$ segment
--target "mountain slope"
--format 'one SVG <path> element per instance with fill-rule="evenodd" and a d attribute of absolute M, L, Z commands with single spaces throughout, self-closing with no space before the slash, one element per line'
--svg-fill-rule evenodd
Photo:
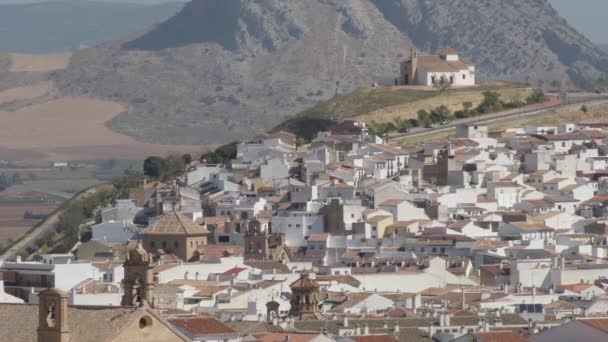
<path fill-rule="evenodd" d="M 446 44 L 452 46 L 477 63 L 480 80 L 507 80 L 521 82 L 575 81 L 579 83 L 597 79 L 608 71 L 607 55 L 570 27 L 545 0 L 309 0 L 193 0 L 179 14 L 138 37 L 120 44 L 108 44 L 76 53 L 68 70 L 54 74 L 55 85 L 65 94 L 84 94 L 118 101 L 130 105 L 130 110 L 109 122 L 110 128 L 146 141 L 166 143 L 220 143 L 246 137 L 274 126 L 288 115 L 298 112 L 322 100 L 376 82 L 390 84 L 398 72 L 398 62 L 408 56 L 412 43 L 428 52 Z"/>
<path fill-rule="evenodd" d="M 142 5 L 123 3 L 101 2 L 80 1 L 62 1 L 42 3 L 0 5 L 0 51 L 35 53 L 42 53 L 74 50 L 83 45 L 94 45 L 109 40 L 121 38 L 128 34 L 146 29 L 153 24 L 167 19 L 180 10 L 183 5 L 177 2 L 154 5 Z"/>

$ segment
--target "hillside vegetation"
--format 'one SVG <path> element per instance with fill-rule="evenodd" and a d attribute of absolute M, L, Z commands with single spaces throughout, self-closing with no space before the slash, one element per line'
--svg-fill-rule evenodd
<path fill-rule="evenodd" d="M 529 88 L 521 88 L 504 85 L 497 85 L 474 88 L 450 89 L 442 91 L 431 89 L 426 90 L 400 87 L 370 87 L 362 88 L 350 93 L 336 96 L 326 101 L 321 101 L 316 105 L 295 115 L 273 129 L 273 131 L 282 130 L 289 131 L 308 140 L 314 137 L 318 131 L 329 129 L 340 120 L 351 119 L 366 122 L 378 135 L 393 130 L 405 129 L 415 126 L 430 125 L 441 120 L 466 117 L 521 106 L 525 102 L 536 102 L 536 100 L 527 100 L 533 91 Z M 477 108 L 484 102 L 488 94 L 496 94 L 496 101 L 502 101 L 501 107 L 496 108 L 482 109 L 481 113 L 477 113 Z"/>

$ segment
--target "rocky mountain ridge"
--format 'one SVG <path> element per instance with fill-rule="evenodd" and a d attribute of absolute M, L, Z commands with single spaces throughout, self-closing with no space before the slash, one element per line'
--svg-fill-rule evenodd
<path fill-rule="evenodd" d="M 112 129 L 148 142 L 191 144 L 216 144 L 247 137 L 274 126 L 283 119 L 335 94 L 346 92 L 375 82 L 390 83 L 398 73 L 398 62 L 409 56 L 409 50 L 413 44 L 428 52 L 442 46 L 451 46 L 476 63 L 480 81 L 503 80 L 536 84 L 554 82 L 585 84 L 604 76 L 608 71 L 608 56 L 567 24 L 546 0 L 324 0 L 193 0 L 179 14 L 136 38 L 81 51 L 75 54 L 68 70 L 54 73 L 52 78 L 62 93 L 99 97 L 129 104 L 130 110 L 108 123 Z"/>

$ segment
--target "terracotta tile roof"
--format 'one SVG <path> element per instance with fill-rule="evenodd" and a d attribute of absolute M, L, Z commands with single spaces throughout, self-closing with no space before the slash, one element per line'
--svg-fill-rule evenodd
<path fill-rule="evenodd" d="M 408 154 L 408 152 L 399 147 L 390 145 L 382 144 L 380 144 L 374 145 L 379 148 L 387 151 L 394 154 L 403 155 Z"/>
<path fill-rule="evenodd" d="M 606 333 L 608 333 L 608 318 L 599 318 L 595 319 L 581 319 L 580 322 L 584 323 L 602 331 Z"/>
<path fill-rule="evenodd" d="M 330 235 L 327 233 L 314 233 L 316 234 L 311 234 L 308 239 L 309 242 L 326 242 L 328 238 Z"/>
<path fill-rule="evenodd" d="M 337 281 L 337 282 L 351 285 L 355 287 L 357 287 L 360 285 L 360 281 L 350 275 L 317 275 L 316 279 L 317 281 L 322 282 Z"/>
<path fill-rule="evenodd" d="M 369 293 L 352 293 L 348 295 L 347 296 L 347 300 L 332 309 L 332 311 L 342 311 L 346 309 L 348 309 L 358 304 L 364 300 L 370 297 L 372 295 Z"/>
<path fill-rule="evenodd" d="M 523 201 L 529 204 L 530 206 L 540 208 L 553 208 L 554 206 L 554 204 L 549 202 L 549 201 L 542 199 L 538 200 L 529 200 Z"/>
<path fill-rule="evenodd" d="M 419 56 L 418 64 L 419 68 L 434 72 L 455 72 L 464 70 L 468 70 L 468 65 L 462 61 L 447 61 L 438 56 L 432 55 L 425 55 L 423 56 Z"/>
<path fill-rule="evenodd" d="M 301 274 L 300 278 L 289 285 L 291 289 L 296 288 L 319 288 L 319 284 L 314 280 L 309 277 L 308 274 Z"/>
<path fill-rule="evenodd" d="M 68 306 L 68 322 L 70 330 L 70 342 L 107 341 L 118 333 L 149 310 L 144 308 L 108 307 L 78 307 Z M 3 341 L 37 342 L 38 316 L 38 305 L 20 304 L 0 304 L 0 317 L 11 317 L 11 320 L 5 319 L 0 320 L 0 335 Z"/>
<path fill-rule="evenodd" d="M 148 227 L 141 233 L 144 235 L 169 234 L 198 235 L 203 235 L 208 234 L 208 231 L 203 227 L 196 224 L 188 218 L 174 211 L 173 212 L 161 216 L 158 220 Z"/>
<path fill-rule="evenodd" d="M 514 182 L 502 181 L 498 181 L 500 182 L 490 182 L 496 187 L 520 187 L 522 186 Z"/>
<path fill-rule="evenodd" d="M 220 292 L 229 288 L 229 286 L 204 286 L 202 287 L 197 287 L 198 291 L 194 295 L 195 297 L 199 297 L 210 298 L 214 295 Z"/>
<path fill-rule="evenodd" d="M 390 310 L 386 313 L 387 317 L 394 318 L 402 318 L 407 317 L 407 312 L 405 309 L 397 307 Z"/>
<path fill-rule="evenodd" d="M 244 245 L 202 245 L 197 248 L 197 252 L 201 254 L 201 260 L 212 260 L 219 259 L 223 257 L 234 256 L 244 256 Z"/>
<path fill-rule="evenodd" d="M 391 200 L 387 200 L 381 203 L 379 206 L 396 206 L 400 204 L 406 200 L 394 199 L 389 199 Z"/>
<path fill-rule="evenodd" d="M 545 231 L 551 232 L 555 230 L 543 224 L 538 224 L 522 222 L 512 222 L 511 224 L 516 227 L 522 230 L 527 231 Z"/>
<path fill-rule="evenodd" d="M 234 267 L 222 273 L 222 275 L 230 276 L 235 275 L 237 275 L 246 270 L 248 269 L 246 268 Z"/>
<path fill-rule="evenodd" d="M 398 341 L 394 336 L 390 335 L 367 335 L 365 336 L 350 336 L 350 339 L 354 340 L 356 342 L 396 342 Z"/>
<path fill-rule="evenodd" d="M 579 293 L 593 286 L 593 284 L 582 284 L 578 283 L 580 284 L 569 284 L 559 285 L 559 289 L 572 291 L 575 292 L 579 292 Z"/>
<path fill-rule="evenodd" d="M 569 180 L 567 178 L 557 177 L 555 178 L 553 178 L 545 182 L 545 184 L 557 184 L 563 181 Z"/>
<path fill-rule="evenodd" d="M 234 334 L 238 334 L 235 330 L 219 321 L 213 318 L 203 317 L 197 317 L 195 318 L 171 319 L 169 322 L 180 329 L 186 331 L 192 335 L 196 336 L 201 335 L 215 335 Z"/>
<path fill-rule="evenodd" d="M 463 221 L 458 221 L 454 222 L 449 225 L 448 226 L 449 229 L 457 230 L 461 230 L 462 229 L 472 221 L 468 220 L 461 220 Z"/>
<path fill-rule="evenodd" d="M 394 216 L 386 215 L 377 215 L 366 219 L 366 222 L 369 223 L 378 223 L 388 219 L 392 219 L 393 217 Z"/>
<path fill-rule="evenodd" d="M 560 300 L 547 304 L 544 305 L 544 308 L 557 309 L 574 309 L 578 308 L 576 305 L 570 302 L 561 300 Z"/>
<path fill-rule="evenodd" d="M 292 333 L 274 332 L 272 333 L 264 334 L 258 338 L 258 342 L 283 342 L 287 341 L 296 342 L 307 342 L 312 340 L 319 336 L 319 334 L 303 333 Z"/>

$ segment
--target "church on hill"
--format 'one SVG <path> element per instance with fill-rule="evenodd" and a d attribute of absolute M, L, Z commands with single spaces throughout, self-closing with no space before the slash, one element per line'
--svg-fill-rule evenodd
<path fill-rule="evenodd" d="M 473 63 L 460 58 L 458 51 L 451 48 L 442 48 L 430 55 L 421 54 L 419 50 L 414 47 L 411 51 L 411 57 L 400 64 L 401 75 L 399 84 L 404 85 L 412 85 L 433 86 L 441 84 L 448 84 L 451 86 L 473 86 L 476 84 L 475 77 L 475 67 Z"/>

